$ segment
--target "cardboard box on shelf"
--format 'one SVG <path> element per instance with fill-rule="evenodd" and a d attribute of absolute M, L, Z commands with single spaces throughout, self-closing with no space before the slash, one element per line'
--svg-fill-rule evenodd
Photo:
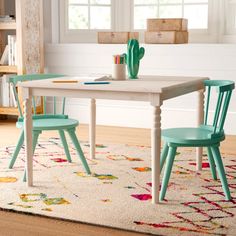
<path fill-rule="evenodd" d="M 139 39 L 139 33 L 137 32 L 98 32 L 98 43 L 109 44 L 125 44 L 127 43 L 129 39 Z"/>
<path fill-rule="evenodd" d="M 151 32 L 166 31 L 187 31 L 188 29 L 188 20 L 183 18 L 158 18 L 156 19 L 147 19 L 147 31 Z"/>
<path fill-rule="evenodd" d="M 150 44 L 181 44 L 188 43 L 188 32 L 186 31 L 161 31 L 157 32 L 145 32 L 145 43 Z"/>

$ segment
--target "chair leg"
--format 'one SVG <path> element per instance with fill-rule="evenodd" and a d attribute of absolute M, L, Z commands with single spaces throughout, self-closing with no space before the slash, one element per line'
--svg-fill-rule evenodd
<path fill-rule="evenodd" d="M 68 130 L 67 131 L 72 141 L 81 160 L 82 163 L 87 173 L 87 174 L 91 174 L 91 172 L 86 160 L 86 159 L 82 150 L 79 142 L 75 133 L 75 129 L 70 129 Z"/>
<path fill-rule="evenodd" d="M 160 195 L 160 201 L 164 200 L 166 192 L 170 177 L 173 165 L 174 160 L 176 153 L 177 148 L 175 147 L 169 147 L 169 151 L 168 153 L 166 166 L 162 182 L 161 190 Z"/>
<path fill-rule="evenodd" d="M 13 155 L 9 164 L 9 167 L 7 168 L 12 169 L 14 165 L 18 155 L 22 146 L 23 146 L 24 140 L 24 130 L 22 130 L 22 131 L 19 138 L 17 145 L 14 151 Z"/>
<path fill-rule="evenodd" d="M 26 169 L 24 169 L 23 182 L 26 182 Z"/>
<path fill-rule="evenodd" d="M 217 176 L 215 162 L 213 157 L 212 152 L 210 147 L 207 147 L 208 157 L 209 162 L 212 175 L 213 179 L 216 180 L 217 180 Z"/>
<path fill-rule="evenodd" d="M 162 170 L 167 157 L 168 153 L 169 147 L 167 143 L 165 143 L 161 153 L 160 164 L 160 173 Z"/>
<path fill-rule="evenodd" d="M 39 135 L 43 132 L 40 131 L 33 131 L 33 154 L 34 154 L 38 140 Z"/>
<path fill-rule="evenodd" d="M 73 162 L 72 161 L 68 146 L 66 139 L 65 134 L 63 130 L 59 130 L 59 134 L 61 139 L 62 145 L 63 145 L 66 156 L 69 163 Z"/>
<path fill-rule="evenodd" d="M 33 145 L 32 143 L 33 147 L 33 156 L 34 154 L 38 140 L 39 135 L 43 132 L 40 131 L 33 131 Z M 24 169 L 23 183 L 24 182 L 26 182 L 26 169 Z"/>
<path fill-rule="evenodd" d="M 225 172 L 222 160 L 220 153 L 219 148 L 218 146 L 212 146 L 211 149 L 213 156 L 217 169 L 221 182 L 225 196 L 226 200 L 231 200 L 231 196 Z"/>

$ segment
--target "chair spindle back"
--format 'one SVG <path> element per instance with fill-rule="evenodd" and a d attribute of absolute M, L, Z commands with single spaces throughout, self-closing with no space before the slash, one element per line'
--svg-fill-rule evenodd
<path fill-rule="evenodd" d="M 223 129 L 226 117 L 229 104 L 232 92 L 232 91 L 235 87 L 235 85 L 233 81 L 225 80 L 207 80 L 203 82 L 205 86 L 207 91 L 206 102 L 205 110 L 204 125 L 208 126 L 209 125 L 213 127 L 213 134 L 219 133 L 223 131 Z M 218 96 L 214 115 L 212 124 L 211 122 L 210 124 L 209 117 L 209 109 L 210 103 L 212 96 L 212 88 L 215 88 L 218 94 Z"/>
<path fill-rule="evenodd" d="M 20 118 L 23 118 L 23 114 L 19 99 L 18 93 L 16 88 L 18 82 L 30 81 L 37 80 L 41 80 L 53 78 L 64 77 L 64 75 L 56 74 L 31 74 L 29 75 L 24 75 L 12 76 L 9 81 L 13 88 L 13 91 L 14 95 L 17 105 L 19 113 Z M 32 98 L 33 114 L 36 115 L 37 111 L 36 101 L 35 97 Z M 44 115 L 47 115 L 46 109 L 47 111 L 46 99 L 48 98 L 44 97 L 43 98 L 43 111 Z M 56 103 L 56 99 L 57 98 L 53 97 L 53 114 L 55 115 L 57 114 Z M 63 98 L 62 104 L 62 108 L 61 115 L 64 115 L 65 109 L 65 98 Z"/>

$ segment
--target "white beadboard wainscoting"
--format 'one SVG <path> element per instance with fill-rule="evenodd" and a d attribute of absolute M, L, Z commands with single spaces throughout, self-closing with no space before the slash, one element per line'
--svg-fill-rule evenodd
<path fill-rule="evenodd" d="M 230 44 L 196 44 L 174 45 L 150 45 L 144 44 L 146 52 L 144 57 L 141 61 L 139 74 L 156 75 L 164 75 L 203 76 L 212 79 L 226 79 L 236 81 L 236 45 Z M 112 63 L 112 55 L 126 52 L 126 45 L 106 44 L 47 44 L 45 50 L 45 63 L 46 71 L 54 73 L 60 73 L 70 75 L 96 74 L 111 73 Z M 97 100 L 97 124 L 104 125 L 151 128 L 151 110 L 149 104 L 146 103 L 126 101 L 113 101 Z M 196 125 L 197 92 L 164 102 L 162 109 L 162 128 L 168 127 L 189 126 Z M 67 105 L 66 112 L 74 118 L 79 119 L 80 123 L 89 123 L 89 101 L 85 99 L 67 99 Z M 236 134 L 236 90 L 233 94 L 226 123 L 225 129 L 227 134 Z M 48 108 L 52 105 L 49 99 Z"/>

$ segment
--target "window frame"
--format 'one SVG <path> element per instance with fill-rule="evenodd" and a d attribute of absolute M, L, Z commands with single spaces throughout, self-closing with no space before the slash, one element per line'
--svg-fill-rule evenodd
<path fill-rule="evenodd" d="M 192 43 L 212 43 L 217 41 L 216 26 L 211 22 L 214 21 L 212 18 L 215 19 L 216 6 L 216 1 L 214 0 L 208 0 L 208 28 L 206 29 L 189 29 L 189 42 Z M 143 30 L 136 30 L 133 28 L 134 24 L 134 7 L 132 7 L 131 10 L 131 31 L 137 31 L 140 33 L 140 37 L 141 41 L 143 41 L 145 29 Z M 132 6 L 134 6 L 133 0 L 131 0 L 132 2 Z"/>
<path fill-rule="evenodd" d="M 208 29 L 189 29 L 189 43 L 214 43 L 225 42 L 229 43 L 236 42 L 236 32 L 228 34 L 226 26 L 227 23 L 226 18 L 227 17 L 226 10 L 226 0 L 209 0 L 208 5 Z M 52 15 L 52 29 L 54 26 L 52 38 L 59 43 L 97 43 L 97 32 L 101 30 L 68 30 L 66 26 L 68 17 L 66 17 L 67 9 L 67 0 L 52 0 L 52 7 L 55 6 L 52 9 L 52 13 L 56 4 L 58 7 L 58 12 L 59 16 L 57 19 L 54 12 Z M 102 30 L 103 31 L 136 31 L 140 33 L 140 41 L 143 42 L 143 36 L 145 30 L 134 30 L 133 26 L 134 16 L 133 0 L 111 0 L 111 14 L 113 14 L 113 18 L 111 15 L 111 30 Z"/>
<path fill-rule="evenodd" d="M 68 26 L 68 0 L 59 0 L 59 10 L 60 18 L 59 16 L 60 32 L 60 42 L 63 43 L 71 43 L 80 42 L 93 43 L 97 36 L 97 32 L 101 30 L 91 29 L 69 29 Z M 111 0 L 111 29 L 115 28 L 115 17 L 113 17 L 115 14 L 115 0 Z M 112 31 L 109 29 L 102 29 L 103 32 L 104 31 Z"/>
<path fill-rule="evenodd" d="M 158 4 L 139 4 L 135 5 L 134 2 L 136 0 L 132 0 L 132 6 L 134 6 L 131 9 L 132 18 L 131 16 L 132 22 L 132 30 L 146 30 L 144 29 L 138 29 L 134 28 L 134 10 L 135 6 L 144 6 L 142 7 L 149 6 L 156 6 L 158 10 L 158 16 L 156 17 L 160 17 L 159 13 L 159 8 L 163 6 L 179 6 L 181 7 L 181 11 L 182 15 L 178 17 L 172 17 L 175 18 L 184 18 L 184 6 L 189 5 L 187 6 L 196 5 L 206 5 L 208 6 L 208 23 L 209 23 L 209 12 L 210 10 L 209 5 L 211 5 L 212 1 L 213 0 L 208 0 L 208 2 L 207 4 L 205 3 L 184 3 L 184 0 L 180 0 L 183 2 L 179 3 L 162 3 L 158 2 Z M 208 26 L 206 29 L 193 29 L 193 31 L 200 32 L 206 32 L 209 26 L 208 24 Z M 196 2 L 199 0 L 195 0 Z"/>

